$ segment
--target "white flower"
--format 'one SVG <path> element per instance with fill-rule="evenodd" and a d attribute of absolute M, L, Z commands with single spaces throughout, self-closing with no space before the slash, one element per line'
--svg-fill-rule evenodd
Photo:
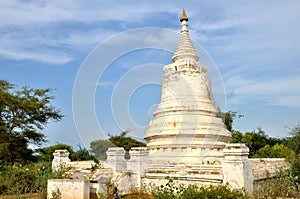
<path fill-rule="evenodd" d="M 24 170 L 29 171 L 29 169 L 27 168 Z"/>

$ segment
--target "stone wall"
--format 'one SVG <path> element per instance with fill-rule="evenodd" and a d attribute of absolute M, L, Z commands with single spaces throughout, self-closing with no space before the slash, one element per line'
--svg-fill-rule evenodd
<path fill-rule="evenodd" d="M 66 165 L 68 167 L 70 167 L 76 170 L 88 170 L 94 167 L 97 164 L 93 161 L 74 161 L 70 162 L 67 162 Z"/>
<path fill-rule="evenodd" d="M 223 150 L 224 155 L 224 159 L 222 164 L 223 178 L 223 184 L 227 184 L 227 183 L 233 188 L 241 189 L 239 188 L 245 188 L 246 192 L 251 193 L 252 193 L 253 189 L 253 176 L 252 171 L 251 162 L 248 158 L 249 152 L 249 148 L 244 144 L 240 144 L 236 143 L 234 144 L 227 144 Z"/>
<path fill-rule="evenodd" d="M 284 158 L 255 158 L 251 159 L 248 159 L 251 161 L 253 174 L 253 180 L 256 181 L 265 179 L 270 177 L 274 177 L 278 171 L 283 170 L 285 170 L 289 168 L 289 164 L 286 162 Z"/>
<path fill-rule="evenodd" d="M 107 152 L 107 160 L 100 162 L 98 169 L 92 169 L 95 164 L 93 161 L 88 161 L 70 162 L 67 157 L 65 151 L 59 151 L 53 161 L 54 168 L 61 168 L 62 165 L 71 168 L 64 176 L 70 180 L 49 180 L 48 194 L 50 194 L 58 188 L 63 195 L 67 195 L 66 198 L 70 198 L 70 191 L 72 186 L 77 198 L 84 198 L 85 192 L 106 193 L 107 189 L 107 183 L 114 184 L 118 189 L 120 194 L 125 194 L 136 188 L 149 188 L 167 183 L 166 177 L 176 178 L 176 183 L 185 185 L 194 184 L 199 186 L 203 186 L 223 184 L 228 184 L 233 188 L 244 188 L 250 194 L 253 190 L 253 182 L 266 179 L 266 178 L 275 176 L 277 171 L 287 169 L 289 166 L 284 159 L 273 158 L 255 159 L 248 159 L 249 149 L 245 144 L 227 144 L 222 151 L 223 155 L 222 162 L 204 159 L 196 164 L 187 164 L 189 163 L 175 164 L 169 163 L 164 165 L 151 162 L 148 152 L 147 147 L 133 147 L 129 153 L 130 159 L 125 159 L 125 150 L 120 147 L 109 148 Z"/>
<path fill-rule="evenodd" d="M 54 198 L 55 195 L 60 197 L 58 198 L 62 199 L 89 199 L 90 197 L 90 183 L 88 180 L 84 180 L 64 179 L 50 179 L 48 180 L 47 189 L 47 199 Z"/>
<path fill-rule="evenodd" d="M 111 183 L 115 185 L 121 194 L 125 194 L 136 188 L 141 188 L 141 179 L 146 167 L 147 167 L 148 151 L 146 147 L 133 147 L 129 153 L 131 158 L 128 160 L 125 159 L 125 150 L 120 147 L 113 147 L 108 149 L 107 154 L 107 160 L 100 162 L 99 168 L 91 169 L 95 166 L 95 162 L 91 161 L 82 161 L 70 162 L 67 155 L 70 154 L 65 150 L 60 150 L 55 152 L 52 166 L 53 169 L 68 168 L 69 170 L 64 173 L 64 177 L 69 179 L 63 180 L 50 180 L 48 183 L 48 193 L 51 196 L 52 191 L 56 192 L 58 188 L 62 196 L 67 196 L 64 198 L 70 198 L 74 197 L 82 199 L 86 197 L 77 192 L 86 192 L 86 187 L 79 182 L 88 182 L 89 192 L 106 194 L 107 190 L 107 183 Z M 73 195 L 69 188 L 71 185 L 76 190 Z"/>
<path fill-rule="evenodd" d="M 113 147 L 108 149 L 107 154 L 107 160 L 102 162 L 104 168 L 110 168 L 114 171 L 114 175 L 111 179 L 111 182 L 116 185 L 121 194 L 125 194 L 137 188 L 141 188 L 142 186 L 141 179 L 144 174 L 145 169 L 147 168 L 148 158 L 148 151 L 146 147 L 132 147 L 129 153 L 131 158 L 128 160 L 125 159 L 125 152 L 124 148 L 120 147 Z"/>
<path fill-rule="evenodd" d="M 66 150 L 55 150 L 54 154 L 53 152 L 54 159 L 52 161 L 52 169 L 55 170 L 61 169 L 62 167 L 66 167 L 66 164 L 72 160 L 69 159 L 69 155 L 70 153 Z"/>

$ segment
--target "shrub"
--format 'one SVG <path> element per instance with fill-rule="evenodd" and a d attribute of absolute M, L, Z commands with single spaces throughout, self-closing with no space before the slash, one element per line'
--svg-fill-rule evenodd
<path fill-rule="evenodd" d="M 267 145 L 259 149 L 253 156 L 255 158 L 285 158 L 289 157 L 292 152 L 292 150 L 286 146 L 282 144 L 276 144 L 273 146 Z"/>
<path fill-rule="evenodd" d="M 46 196 L 47 188 L 47 180 L 51 178 L 62 178 L 62 171 L 56 172 L 51 172 L 51 165 L 48 161 L 43 163 L 33 163 L 25 165 L 24 166 L 16 164 L 11 168 L 8 166 L 2 168 L 0 176 L 0 195 L 24 194 L 29 193 L 39 193 L 44 196 Z"/>
<path fill-rule="evenodd" d="M 257 182 L 254 185 L 254 190 L 253 194 L 254 198 L 274 198 L 281 197 L 285 198 L 287 197 L 296 198 L 300 198 L 300 185 L 298 182 L 298 177 L 293 176 L 291 171 L 287 171 L 282 171 L 278 173 L 275 177 L 267 179 L 263 181 Z"/>
<path fill-rule="evenodd" d="M 195 185 L 190 185 L 187 187 L 181 186 L 183 185 L 176 186 L 171 178 L 166 178 L 169 180 L 167 184 L 154 188 L 154 189 L 151 193 L 154 199 L 207 199 L 211 198 L 234 199 L 247 199 L 250 197 L 242 190 L 234 189 L 230 189 L 228 185 L 211 186 L 207 187 L 199 187 Z"/>

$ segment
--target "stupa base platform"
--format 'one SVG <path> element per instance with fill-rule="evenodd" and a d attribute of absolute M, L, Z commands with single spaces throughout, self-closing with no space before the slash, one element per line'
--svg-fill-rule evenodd
<path fill-rule="evenodd" d="M 147 187 L 154 184 L 156 185 L 164 185 L 168 182 L 171 178 L 175 184 L 189 185 L 191 184 L 201 186 L 210 185 L 214 184 L 215 185 L 222 184 L 223 182 L 222 165 L 170 165 L 163 167 L 157 165 L 157 167 L 150 168 L 146 170 L 143 178 L 142 179 L 143 184 Z"/>

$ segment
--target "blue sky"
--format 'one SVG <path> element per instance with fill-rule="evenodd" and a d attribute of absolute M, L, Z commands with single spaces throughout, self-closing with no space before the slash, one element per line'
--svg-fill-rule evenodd
<path fill-rule="evenodd" d="M 296 0 L 284 1 L 240 1 L 236 0 L 230 1 L 155 1 L 79 1 L 11 0 L 0 2 L 0 77 L 21 86 L 26 85 L 38 88 L 54 88 L 53 95 L 57 96 L 52 105 L 59 108 L 65 116 L 61 122 L 49 124 L 45 131 L 49 140 L 48 144 L 65 143 L 75 146 L 80 143 L 88 147 L 90 141 L 97 138 L 103 138 L 109 134 L 117 134 L 123 129 L 129 129 L 132 135 L 140 139 L 160 98 L 160 79 L 163 75 L 162 66 L 171 62 L 172 52 L 179 35 L 173 34 L 176 30 L 179 34 L 180 26 L 179 18 L 184 7 L 189 18 L 190 37 L 201 45 L 203 52 L 199 52 L 200 60 L 205 61 L 209 55 L 215 64 L 209 65 L 208 72 L 212 74 L 212 82 L 218 82 L 226 95 L 224 109 L 237 111 L 245 116 L 235 122 L 235 129 L 245 132 L 261 127 L 270 136 L 279 137 L 288 135 L 286 126 L 291 127 L 300 122 L 300 11 L 300 2 Z M 89 82 L 87 77 L 81 82 L 77 82 L 82 70 L 92 58 L 94 66 L 101 68 L 106 56 L 111 55 L 125 46 L 131 49 L 131 42 L 142 46 L 150 43 L 158 49 L 137 49 L 114 57 L 101 75 Z M 76 82 L 88 85 L 86 91 L 95 89 L 93 93 L 87 93 L 94 99 L 82 95 L 86 103 L 76 104 Z M 92 109 L 98 124 L 88 124 L 94 120 L 85 115 L 81 115 L 83 119 L 80 126 L 74 117 L 74 110 L 84 111 L 89 105 Z M 97 54 L 107 41 L 116 49 Z M 150 36 L 148 27 L 156 27 L 161 34 Z M 145 37 L 141 36 L 140 30 L 147 30 Z M 124 35 L 122 42 L 117 41 Z"/>

